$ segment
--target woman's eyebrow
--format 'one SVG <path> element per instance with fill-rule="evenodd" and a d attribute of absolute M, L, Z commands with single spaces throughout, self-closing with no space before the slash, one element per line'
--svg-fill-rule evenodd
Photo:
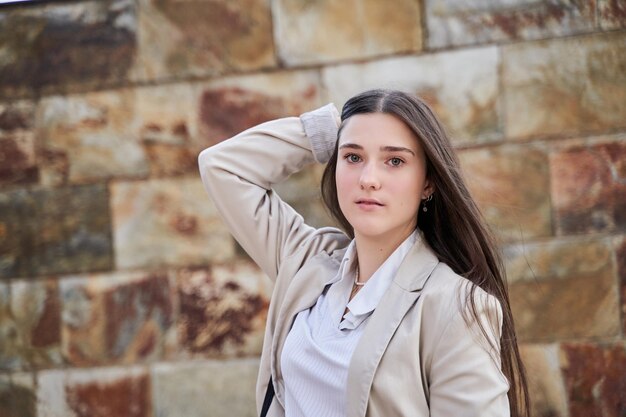
<path fill-rule="evenodd" d="M 415 156 L 415 152 L 408 148 L 397 146 L 382 146 L 379 150 L 386 152 L 405 152 L 409 153 L 414 156 Z M 340 144 L 339 149 L 347 148 L 361 150 L 365 149 L 362 146 L 354 143 L 345 143 L 341 145 Z"/>
<path fill-rule="evenodd" d="M 415 152 L 408 148 L 395 146 L 384 146 L 380 148 L 381 151 L 394 152 L 407 152 L 415 156 Z"/>

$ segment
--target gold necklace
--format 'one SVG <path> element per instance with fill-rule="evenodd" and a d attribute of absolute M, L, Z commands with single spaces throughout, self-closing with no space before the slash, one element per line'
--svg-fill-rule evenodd
<path fill-rule="evenodd" d="M 365 282 L 359 282 L 359 277 L 360 273 L 358 265 L 357 265 L 355 273 L 355 278 L 352 290 L 349 299 L 350 301 L 360 289 L 361 288 L 365 285 Z"/>

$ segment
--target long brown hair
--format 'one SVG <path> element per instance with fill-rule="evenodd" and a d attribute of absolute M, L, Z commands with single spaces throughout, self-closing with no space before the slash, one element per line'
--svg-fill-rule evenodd
<path fill-rule="evenodd" d="M 402 120 L 414 133 L 419 140 L 424 151 L 427 163 L 426 174 L 434 188 L 433 198 L 427 202 L 427 214 L 418 216 L 418 226 L 428 243 L 440 260 L 472 283 L 469 299 L 469 315 L 480 324 L 481 330 L 485 333 L 477 313 L 473 295 L 477 287 L 496 297 L 501 304 L 503 315 L 500 355 L 502 371 L 509 381 L 510 387 L 508 395 L 512 417 L 528 416 L 530 411 L 528 390 L 525 371 L 518 348 L 503 264 L 494 239 L 468 189 L 462 176 L 459 162 L 444 128 L 427 104 L 417 97 L 400 91 L 376 89 L 364 92 L 348 100 L 342 110 L 339 137 L 346 120 L 356 114 L 373 113 L 377 112 L 390 114 Z M 353 229 L 341 211 L 338 203 L 335 174 L 338 155 L 337 145 L 325 169 L 321 183 L 323 201 L 332 215 L 350 237 L 354 237 Z"/>

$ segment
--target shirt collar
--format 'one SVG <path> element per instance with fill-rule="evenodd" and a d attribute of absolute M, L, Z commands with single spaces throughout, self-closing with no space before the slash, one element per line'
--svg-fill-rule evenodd
<path fill-rule="evenodd" d="M 340 327 L 343 328 L 353 328 L 357 326 L 375 309 L 394 278 L 402 262 L 410 250 L 420 237 L 421 233 L 416 229 L 412 234 L 405 239 L 370 278 L 363 287 L 347 305 L 349 311 L 344 317 L 344 321 Z M 349 248 L 345 255 L 351 254 L 348 259 L 341 274 L 343 280 L 347 277 L 352 285 L 354 278 L 354 263 L 352 260 L 356 251 L 356 246 Z M 354 241 L 350 244 L 353 246 Z"/>

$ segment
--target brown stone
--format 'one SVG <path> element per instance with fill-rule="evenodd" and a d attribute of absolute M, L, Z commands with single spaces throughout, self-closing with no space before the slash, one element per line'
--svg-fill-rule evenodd
<path fill-rule="evenodd" d="M 597 0 L 598 14 L 599 25 L 603 29 L 614 29 L 626 27 L 626 4 L 621 0 Z"/>
<path fill-rule="evenodd" d="M 89 1 L 78 3 L 2 10 L 3 23 L 0 33 L 0 48 L 4 50 L 4 59 L 0 65 L 0 94 L 7 95 L 30 94 L 41 91 L 57 90 L 77 85 L 92 87 L 125 80 L 135 55 L 135 3 L 122 0 Z"/>
<path fill-rule="evenodd" d="M 0 375 L 0 415 L 4 417 L 37 417 L 36 410 L 36 397 L 34 384 L 30 383 L 23 378 L 24 374 L 16 374 L 11 378 L 7 375 Z"/>
<path fill-rule="evenodd" d="M 259 363 L 258 358 L 240 360 L 204 361 L 161 363 L 152 367 L 152 379 L 154 410 L 155 415 L 167 417 L 182 416 L 188 417 L 223 416 L 252 417 L 258 416 L 254 396 Z"/>
<path fill-rule="evenodd" d="M 36 183 L 39 178 L 39 171 L 37 166 L 34 134 L 33 130 L 34 118 L 34 103 L 25 101 L 0 104 L 0 186 Z"/>
<path fill-rule="evenodd" d="M 506 266 L 510 287 L 511 304 L 519 337 L 523 341 L 551 341 L 567 339 L 594 338 L 611 338 L 620 335 L 620 319 L 616 271 L 613 260 L 613 248 L 610 239 L 583 238 L 575 240 L 555 240 L 550 242 L 511 246 L 505 249 Z"/>
<path fill-rule="evenodd" d="M 562 345 L 562 367 L 569 400 L 569 412 L 571 416 L 623 417 L 626 410 L 626 349 L 623 343 L 618 343 L 611 345 L 578 344 L 568 343 Z"/>
<path fill-rule="evenodd" d="M 138 139 L 137 133 L 133 130 L 136 105 L 136 96 L 133 90 L 124 89 L 89 93 L 81 95 L 57 96 L 47 97 L 40 102 L 37 114 L 38 133 L 42 146 L 42 175 L 50 186 L 66 179 L 71 182 L 90 182 L 115 177 L 145 177 L 150 172 L 146 154 Z"/>
<path fill-rule="evenodd" d="M 405 0 L 382 2 L 375 0 L 350 0 L 339 2 L 328 0 L 309 2 L 298 0 L 282 0 L 274 3 L 274 22 L 279 55 L 282 61 L 290 65 L 316 64 L 344 59 L 361 58 L 385 54 L 422 50 L 422 41 L 420 2 Z"/>
<path fill-rule="evenodd" d="M 180 311 L 178 330 L 181 345 L 188 353 L 215 357 L 251 355 L 259 355 L 261 350 L 266 314 L 269 303 L 269 294 L 266 277 L 255 267 L 247 263 L 240 263 L 236 266 L 216 266 L 209 270 L 203 269 L 181 271 L 178 277 L 178 292 Z"/>
<path fill-rule="evenodd" d="M 501 146 L 501 147 L 478 149 L 466 149 L 458 152 L 471 193 L 478 203 L 487 221 L 501 239 L 505 241 L 522 241 L 527 238 L 547 236 L 551 235 L 551 215 L 549 186 L 546 180 L 548 176 L 548 160 L 544 152 L 537 148 L 516 146 Z"/>
<path fill-rule="evenodd" d="M 131 363 L 163 357 L 168 347 L 166 343 L 173 319 L 172 292 L 168 276 L 164 274 L 128 273 L 121 273 L 66 279 L 61 281 L 61 290 L 63 302 L 62 338 L 63 352 L 68 362 L 78 366 L 113 363 Z"/>
<path fill-rule="evenodd" d="M 38 378 L 38 393 L 37 416 L 45 416 L 108 417 L 115 416 L 142 417 L 152 417 L 150 378 L 144 370 L 139 368 L 108 368 L 65 371 L 53 371 L 41 372 Z"/>
<path fill-rule="evenodd" d="M 19 331 L 11 310 L 10 299 L 10 285 L 0 282 L 0 370 L 3 371 L 19 369 L 23 363 L 20 353 L 20 336 Z"/>
<path fill-rule="evenodd" d="M 531 413 L 532 417 L 568 417 L 567 408 L 567 395 L 563 379 L 561 374 L 559 358 L 559 345 L 551 345 L 526 344 L 520 346 L 520 351 L 527 375 L 529 392 L 532 406 Z"/>
<path fill-rule="evenodd" d="M 315 73 L 307 71 L 293 73 L 287 72 L 239 77 L 224 79 L 201 86 L 199 109 L 199 135 L 205 139 L 205 146 L 212 145 L 232 136 L 248 128 L 266 121 L 287 116 L 297 116 L 316 107 L 319 103 L 319 92 L 318 79 Z"/>
<path fill-rule="evenodd" d="M 113 228 L 116 256 L 116 263 L 119 269 L 166 265 L 195 265 L 228 260 L 234 256 L 234 244 L 229 232 L 220 219 L 199 178 L 189 178 L 153 180 L 142 182 L 116 182 L 111 185 L 111 206 L 113 213 Z"/>
<path fill-rule="evenodd" d="M 623 237 L 614 239 L 615 254 L 618 272 L 621 309 L 622 327 L 624 333 L 626 333 L 626 238 Z"/>
<path fill-rule="evenodd" d="M 32 129 L 34 124 L 34 110 L 35 104 L 31 101 L 27 101 L 23 100 L 6 103 L 0 103 L 0 133 L 13 133 L 17 131 L 27 131 Z"/>
<path fill-rule="evenodd" d="M 139 11 L 139 59 L 135 69 L 135 79 L 150 80 L 175 77 L 204 76 L 236 70 L 252 70 L 275 65 L 271 15 L 268 2 L 261 0 L 245 0 L 237 2 L 218 0 L 201 0 L 180 2 L 175 0 L 141 0 Z"/>
<path fill-rule="evenodd" d="M 556 149 L 550 154 L 550 180 L 552 192 L 552 199 L 556 216 L 557 233 L 564 234 L 621 231 L 626 229 L 626 141 L 619 139 L 614 142 L 599 142 L 587 144 L 576 144 Z"/>
<path fill-rule="evenodd" d="M 592 32 L 595 28 L 595 2 L 587 0 L 577 1 L 554 1 L 546 2 L 527 0 L 517 0 L 502 2 L 481 2 L 457 0 L 427 0 L 426 6 L 429 48 L 436 48 L 512 40 L 529 40 L 570 35 L 582 32 Z"/>
<path fill-rule="evenodd" d="M 351 97 L 366 90 L 377 88 L 397 89 L 418 95 L 426 101 L 441 120 L 452 138 L 455 144 L 472 144 L 492 141 L 502 138 L 501 125 L 501 107 L 498 102 L 498 68 L 499 64 L 498 49 L 494 47 L 485 47 L 418 56 L 411 56 L 391 58 L 369 62 L 328 67 L 322 69 L 322 82 L 324 86 L 325 100 L 341 106 Z"/>
<path fill-rule="evenodd" d="M 90 185 L 50 189 L 40 188 L 25 190 L 18 190 L 0 193 L 0 277 L 13 277 L 45 275 L 110 269 L 113 261 L 111 241 L 108 193 L 104 185 Z"/>
<path fill-rule="evenodd" d="M 581 132 L 599 132 L 615 130 L 626 127 L 626 32 L 609 33 L 533 42 L 527 42 L 504 46 L 502 51 L 504 100 L 506 108 L 506 136 L 515 139 L 539 136 L 572 135 Z"/>

